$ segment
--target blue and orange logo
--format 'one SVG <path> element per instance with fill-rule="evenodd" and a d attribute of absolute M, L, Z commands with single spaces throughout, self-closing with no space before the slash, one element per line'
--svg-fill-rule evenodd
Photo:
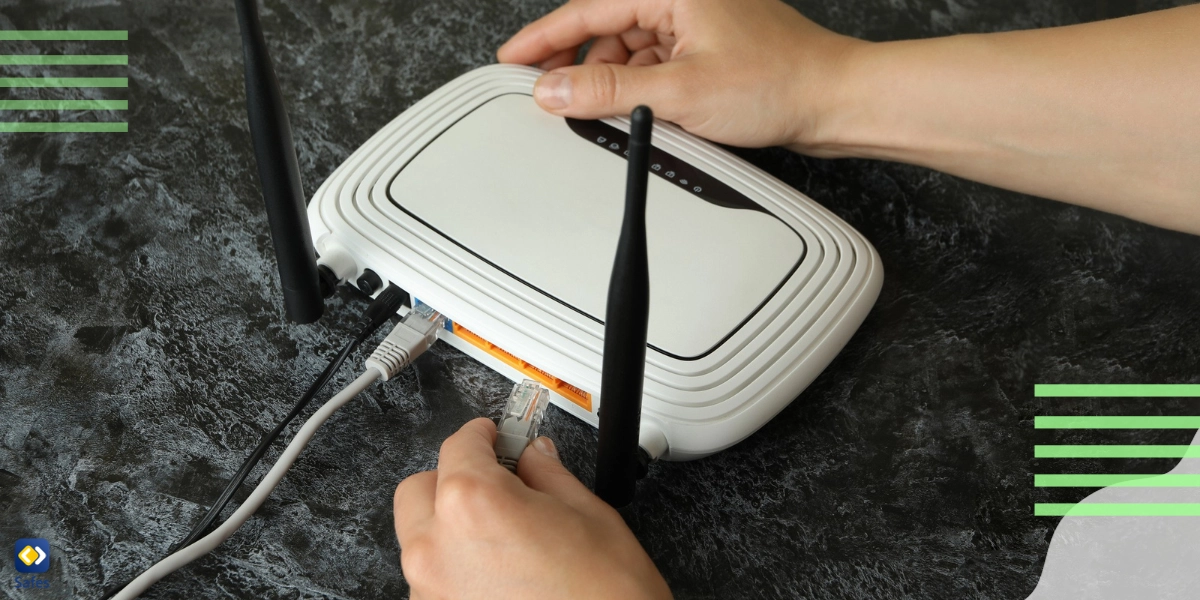
<path fill-rule="evenodd" d="M 50 544 L 46 539 L 36 538 L 22 538 L 17 541 L 14 548 L 14 563 L 17 571 L 21 573 L 43 573 L 48 571 L 50 566 Z"/>

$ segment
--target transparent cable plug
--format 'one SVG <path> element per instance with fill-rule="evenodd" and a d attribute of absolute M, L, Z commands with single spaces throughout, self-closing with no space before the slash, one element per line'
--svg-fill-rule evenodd
<path fill-rule="evenodd" d="M 515 385 L 507 401 L 505 409 L 497 427 L 498 433 L 495 445 L 495 451 L 499 463 L 515 474 L 518 460 L 526 447 L 537 437 L 539 428 L 549 401 L 549 391 L 535 381 L 527 379 Z"/>

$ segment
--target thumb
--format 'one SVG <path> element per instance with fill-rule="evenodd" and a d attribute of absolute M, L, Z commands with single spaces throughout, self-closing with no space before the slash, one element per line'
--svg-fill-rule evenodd
<path fill-rule="evenodd" d="M 595 504 L 600 500 L 561 464 L 554 443 L 548 437 L 539 437 L 524 450 L 518 462 L 517 475 L 530 488 L 549 495 L 565 503 L 582 512 L 589 513 L 594 510 Z"/>
<path fill-rule="evenodd" d="M 589 64 L 565 67 L 543 74 L 535 84 L 534 98 L 543 109 L 560 116 L 588 119 L 595 119 L 628 114 L 637 106 L 643 104 L 650 106 L 661 119 L 672 120 L 681 96 L 678 92 L 684 79 L 681 75 L 681 63 L 669 62 L 651 66 L 631 66 L 615 64 Z"/>

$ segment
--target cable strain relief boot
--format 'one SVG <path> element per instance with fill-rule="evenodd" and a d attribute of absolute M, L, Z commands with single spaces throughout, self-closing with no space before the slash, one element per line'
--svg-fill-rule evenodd
<path fill-rule="evenodd" d="M 389 284 L 370 304 L 357 325 L 359 340 L 367 338 L 384 323 L 398 312 L 409 299 L 409 295 L 402 289 L 394 284 Z"/>
<path fill-rule="evenodd" d="M 382 380 L 386 381 L 395 376 L 436 342 L 438 333 L 444 326 L 445 320 L 442 315 L 428 306 L 418 302 L 416 306 L 393 329 L 365 362 L 366 368 L 374 368 L 380 372 Z"/>

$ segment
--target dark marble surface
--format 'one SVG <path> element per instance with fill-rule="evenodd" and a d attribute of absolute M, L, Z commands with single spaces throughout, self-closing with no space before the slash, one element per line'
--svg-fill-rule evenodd
<path fill-rule="evenodd" d="M 1056 519 L 1031 517 L 1033 502 L 1081 500 L 1084 490 L 1037 491 L 1031 484 L 1034 471 L 1167 471 L 1171 461 L 1037 463 L 1031 446 L 1056 440 L 1187 443 L 1193 432 L 1046 435 L 1031 428 L 1034 414 L 1194 413 L 1200 402 L 1034 400 L 1034 382 L 1200 382 L 1199 239 L 906 166 L 860 161 L 820 161 L 766 149 L 741 154 L 827 206 L 865 234 L 881 253 L 887 276 L 879 303 L 844 352 L 799 400 L 746 442 L 707 460 L 654 466 L 626 517 L 680 598 L 1024 598 L 1036 583 Z M 5 558 L 3 597 L 84 598 L 151 565 L 200 513 L 263 431 L 282 414 L 347 333 L 361 299 L 343 291 L 316 326 L 284 325 L 244 116 L 236 25 L 231 3 L 219 1 L 0 0 L 0 29 L 129 29 L 129 42 L 0 42 L 0 53 L 112 52 L 131 56 L 127 67 L 2 67 L 4 75 L 129 75 L 129 90 L 1 90 L 5 98 L 129 98 L 130 134 L 0 134 L 0 542 L 38 535 L 54 543 L 51 591 L 17 592 Z M 374 387 L 328 423 L 257 516 L 220 549 L 154 587 L 149 598 L 391 598 L 407 595 L 392 529 L 391 494 L 399 479 L 433 465 L 440 441 L 470 417 L 496 413 L 510 384 L 449 347 L 439 346 L 392 385 Z M 306 189 L 313 190 L 349 153 L 398 112 L 456 75 L 489 62 L 502 40 L 553 5 L 549 1 L 267 0 L 264 21 L 290 105 Z M 878 40 L 1064 24 L 1165 7 L 1164 1 L 804 0 L 798 7 L 834 30 Z M 546 424 L 573 471 L 590 483 L 595 433 L 555 408 Z M 32 112 L 21 119 L 56 120 L 58 115 Z"/>

